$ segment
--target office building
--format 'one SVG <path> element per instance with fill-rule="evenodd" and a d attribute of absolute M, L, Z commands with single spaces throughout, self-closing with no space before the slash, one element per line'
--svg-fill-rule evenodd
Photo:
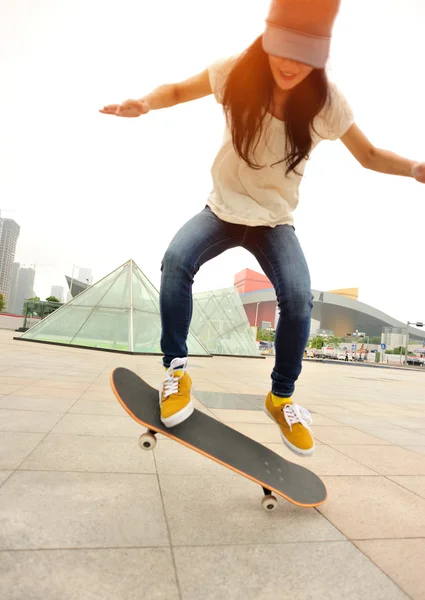
<path fill-rule="evenodd" d="M 20 227 L 14 220 L 8 219 L 2 219 L 0 216 L 0 291 L 5 297 L 7 307 L 10 302 L 10 293 L 12 281 L 12 274 L 17 242 L 20 231 Z"/>
<path fill-rule="evenodd" d="M 63 286 L 57 286 L 57 285 L 51 287 L 51 291 L 50 295 L 55 297 L 62 303 L 64 302 L 65 294 L 65 290 Z"/>
<path fill-rule="evenodd" d="M 13 312 L 16 314 L 23 314 L 23 309 L 25 301 L 34 296 L 34 288 L 35 270 L 31 267 L 20 267 L 18 273 L 17 278 L 16 289 L 14 299 Z"/>

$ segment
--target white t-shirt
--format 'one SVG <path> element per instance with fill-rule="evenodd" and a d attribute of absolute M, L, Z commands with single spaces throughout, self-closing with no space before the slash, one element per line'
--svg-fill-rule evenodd
<path fill-rule="evenodd" d="M 226 125 L 222 145 L 212 166 L 213 189 L 209 195 L 207 203 L 213 212 L 221 219 L 227 222 L 252 226 L 269 226 L 274 227 L 279 224 L 293 224 L 292 212 L 296 209 L 299 201 L 299 188 L 307 160 L 302 161 L 296 168 L 297 173 L 292 172 L 287 176 L 285 163 L 272 165 L 282 159 L 285 146 L 285 123 L 269 114 L 266 118 L 266 126 L 261 137 L 255 156 L 258 164 L 267 165 L 258 170 L 250 168 L 237 154 L 234 149 L 230 131 Z M 352 111 L 345 98 L 332 82 L 330 88 L 331 102 L 315 117 L 312 150 L 323 139 L 336 140 L 346 133 L 354 121 Z M 214 63 L 208 68 L 211 86 L 217 102 L 222 103 L 226 79 L 237 57 L 232 57 Z"/>

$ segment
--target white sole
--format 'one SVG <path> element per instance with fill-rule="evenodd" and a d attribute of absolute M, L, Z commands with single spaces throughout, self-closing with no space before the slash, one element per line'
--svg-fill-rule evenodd
<path fill-rule="evenodd" d="M 264 411 L 269 418 L 273 421 L 279 429 L 280 436 L 283 442 L 289 450 L 290 450 L 295 454 L 301 457 L 308 457 L 314 453 L 315 447 L 314 441 L 312 448 L 306 450 L 302 450 L 290 443 L 282 433 L 279 426 L 276 421 L 267 409 L 268 408 L 264 407 Z"/>
<path fill-rule="evenodd" d="M 168 428 L 173 427 L 183 422 L 191 416 L 194 411 L 193 401 L 190 399 L 189 403 L 181 410 L 170 417 L 164 418 L 161 417 L 161 422 Z"/>

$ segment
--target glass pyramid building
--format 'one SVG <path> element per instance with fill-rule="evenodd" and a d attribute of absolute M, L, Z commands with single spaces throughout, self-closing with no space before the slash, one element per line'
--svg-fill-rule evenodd
<path fill-rule="evenodd" d="M 161 326 L 159 307 L 159 293 L 134 262 L 130 260 L 97 283 L 86 289 L 46 318 L 39 322 L 17 339 L 61 344 L 139 354 L 161 354 L 160 344 Z M 213 354 L 223 354 L 253 356 L 259 355 L 245 312 L 234 288 L 195 295 L 192 324 L 188 339 L 189 354 L 193 356 L 207 356 Z"/>
<path fill-rule="evenodd" d="M 233 287 L 224 289 L 194 294 L 194 305 L 191 329 L 211 354 L 216 355 L 251 356 L 259 356 L 259 351 L 256 344 L 255 339 L 237 290 Z"/>

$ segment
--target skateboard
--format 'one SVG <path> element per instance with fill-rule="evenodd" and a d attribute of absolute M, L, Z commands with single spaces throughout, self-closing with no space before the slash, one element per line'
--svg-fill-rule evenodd
<path fill-rule="evenodd" d="M 326 487 L 318 476 L 306 468 L 290 462 L 266 447 L 226 425 L 196 409 L 192 415 L 182 423 L 172 428 L 165 427 L 160 419 L 159 392 L 144 381 L 133 372 L 125 368 L 120 367 L 113 370 L 110 377 L 111 386 L 119 402 L 134 420 L 147 428 L 147 432 L 142 434 L 139 439 L 139 446 L 145 450 L 153 450 L 156 444 L 156 435 L 160 433 L 213 460 L 260 485 L 263 490 L 262 506 L 267 511 L 272 511 L 278 506 L 275 494 L 298 506 L 305 507 L 315 507 L 324 503 L 327 497 Z"/>

